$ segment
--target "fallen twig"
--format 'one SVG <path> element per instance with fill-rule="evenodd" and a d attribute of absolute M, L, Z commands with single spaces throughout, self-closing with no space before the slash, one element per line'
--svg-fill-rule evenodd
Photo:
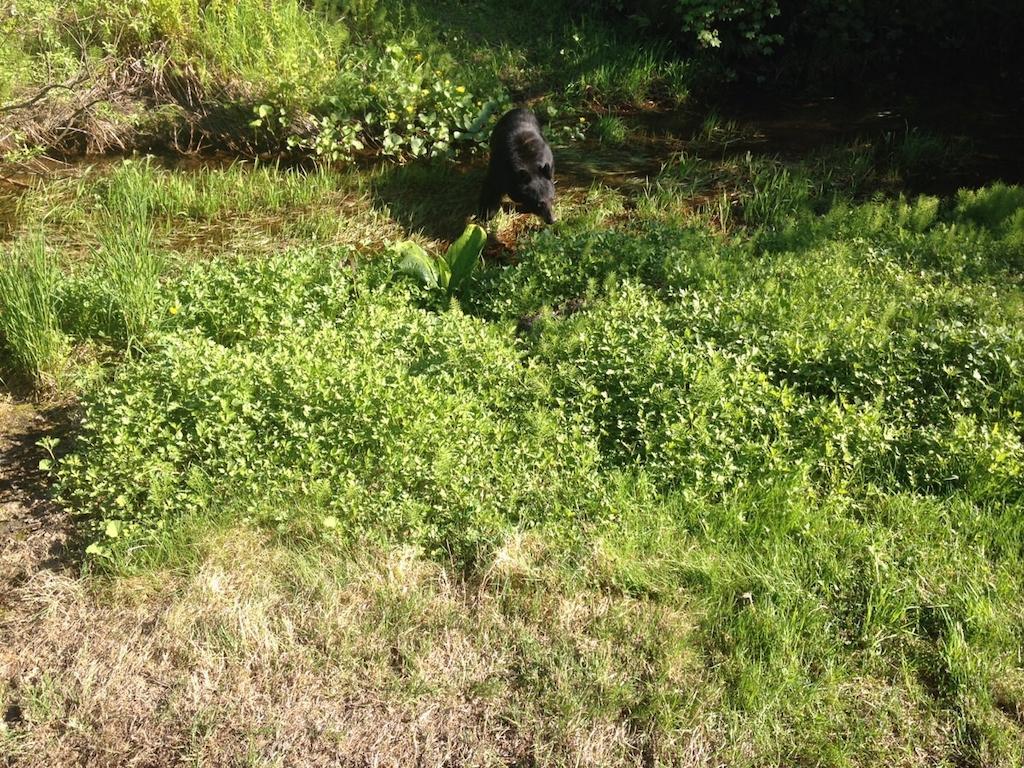
<path fill-rule="evenodd" d="M 0 113 L 6 113 L 28 108 L 33 106 L 44 98 L 47 94 L 56 89 L 61 89 L 72 90 L 83 83 L 88 78 L 88 73 L 82 72 L 75 80 L 70 83 L 57 83 L 49 84 L 33 97 L 25 101 L 9 105 L 0 106 Z"/>
<path fill-rule="evenodd" d="M 0 182 L 12 185 L 20 188 L 29 189 L 31 185 L 17 180 L 0 174 Z"/>

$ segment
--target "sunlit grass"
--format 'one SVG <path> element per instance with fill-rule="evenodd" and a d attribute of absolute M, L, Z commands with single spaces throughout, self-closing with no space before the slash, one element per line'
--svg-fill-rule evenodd
<path fill-rule="evenodd" d="M 48 251 L 41 235 L 34 234 L 20 241 L 0 259 L 0 353 L 9 357 L 14 373 L 26 375 L 40 386 L 55 383 L 67 363 L 70 346 L 60 326 L 58 302 L 60 291 L 61 274 L 55 256 Z"/>
<path fill-rule="evenodd" d="M 7 742 L 27 766 L 69 743 L 72 722 L 94 729 L 83 755 L 188 739 L 199 753 L 277 759 L 277 745 L 310 728 L 306 712 L 337 712 L 351 739 L 311 735 L 305 743 L 355 757 L 402 755 L 442 733 L 458 755 L 485 748 L 499 763 L 538 753 L 554 764 L 685 764 L 696 752 L 719 764 L 933 765 L 956 760 L 1010 767 L 1021 761 L 1020 565 L 1022 294 L 1013 277 L 1024 227 L 1020 189 L 999 184 L 944 200 L 928 196 L 860 202 L 879 174 L 874 154 L 860 144 L 800 162 L 695 149 L 675 157 L 647 186 L 559 183 L 555 226 L 506 209 L 493 218 L 483 264 L 454 304 L 437 306 L 397 276 L 389 242 L 410 237 L 439 253 L 472 214 L 482 167 L 412 164 L 357 173 L 239 165 L 176 172 L 142 160 L 24 195 L 15 247 L 29 249 L 32 228 L 46 230 L 52 257 L 51 327 L 104 350 L 104 372 L 77 386 L 87 416 L 72 453 L 60 462 L 62 501 L 78 512 L 96 577 L 28 593 L 62 607 L 12 652 L 49 672 L 18 689 L 0 689 L 1 705 L 30 700 L 34 719 Z M 148 683 L 180 691 L 199 669 L 217 682 L 168 701 L 173 717 L 142 714 L 146 743 L 118 732 L 113 712 L 134 711 Z M 270 739 L 248 725 L 245 709 L 279 694 L 289 702 Z M 84 669 L 111 666 L 124 696 L 76 687 Z M 377 701 L 366 720 L 353 719 L 351 701 Z M 68 666 L 52 666 L 71 646 L 87 648 Z M 369 741 L 385 723 L 394 739 Z"/>

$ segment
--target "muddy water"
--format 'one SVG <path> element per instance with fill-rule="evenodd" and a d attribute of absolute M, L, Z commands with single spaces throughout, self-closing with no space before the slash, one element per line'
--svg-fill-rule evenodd
<path fill-rule="evenodd" d="M 666 111 L 643 111 L 620 115 L 631 131 L 627 144 L 614 147 L 592 139 L 556 148 L 560 183 L 581 187 L 596 183 L 624 189 L 636 188 L 658 175 L 662 165 L 682 150 L 710 159 L 749 152 L 795 161 L 815 151 L 865 142 L 876 146 L 888 138 L 898 140 L 912 129 L 939 137 L 954 148 L 936 167 L 925 168 L 906 181 L 905 191 L 951 194 L 961 187 L 976 187 L 999 180 L 1009 183 L 1024 183 L 1024 94 L 995 98 L 958 95 L 955 99 L 944 93 L 914 97 L 797 99 L 749 90 L 725 94 L 713 108 Z M 14 226 L 17 202 L 27 186 L 46 179 L 80 175 L 85 167 L 97 169 L 123 161 L 123 156 L 85 157 L 68 162 L 42 158 L 17 167 L 0 165 L 0 239 L 9 235 Z M 166 156 L 157 160 L 169 169 L 184 171 L 223 167 L 239 160 L 232 155 Z M 713 113 L 730 126 L 724 136 L 704 142 L 694 140 L 707 116 Z M 463 170 L 482 171 L 482 158 L 468 162 Z"/>
<path fill-rule="evenodd" d="M 939 165 L 918 170 L 906 183 L 906 191 L 948 195 L 963 187 L 977 187 L 997 181 L 1024 184 L 1024 94 L 998 100 L 981 96 L 960 96 L 955 99 L 942 95 L 920 97 L 795 99 L 748 92 L 728 94 L 715 107 L 703 110 L 649 111 L 621 116 L 634 131 L 626 147 L 609 147 L 593 140 L 559 150 L 560 172 L 571 183 L 599 182 L 615 187 L 629 187 L 656 176 L 663 163 L 682 150 L 710 160 L 750 152 L 796 161 L 814 152 L 861 143 L 877 146 L 886 140 L 899 142 L 910 130 L 942 139 L 952 149 Z M 724 137 L 705 142 L 695 140 L 705 118 L 714 112 L 723 124 L 731 124 Z"/>

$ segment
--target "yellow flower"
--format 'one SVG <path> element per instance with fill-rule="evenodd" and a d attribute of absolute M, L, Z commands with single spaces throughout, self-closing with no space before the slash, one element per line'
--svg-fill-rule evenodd
<path fill-rule="evenodd" d="M 456 93 L 462 94 L 465 93 L 466 89 L 465 87 L 460 85 L 455 88 Z"/>
<path fill-rule="evenodd" d="M 397 119 L 398 115 L 394 111 L 390 111 L 387 113 L 388 119 L 393 121 Z"/>
<path fill-rule="evenodd" d="M 421 53 L 416 53 L 414 57 L 414 58 L 417 62 L 422 61 L 423 57 Z"/>
<path fill-rule="evenodd" d="M 180 311 L 180 307 L 177 305 L 172 305 L 169 309 L 169 314 L 173 315 L 177 315 Z"/>
<path fill-rule="evenodd" d="M 580 123 L 584 123 L 586 122 L 586 118 L 582 116 L 578 118 Z"/>
<path fill-rule="evenodd" d="M 429 91 L 426 89 L 421 89 L 421 95 L 425 96 L 429 95 Z"/>
<path fill-rule="evenodd" d="M 411 115 L 414 111 L 414 107 L 411 105 L 407 105 L 406 108 L 406 112 Z"/>

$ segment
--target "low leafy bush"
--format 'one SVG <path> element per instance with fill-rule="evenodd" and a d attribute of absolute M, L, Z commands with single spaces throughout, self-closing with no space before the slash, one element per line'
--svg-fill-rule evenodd
<path fill-rule="evenodd" d="M 446 58 L 437 61 L 438 52 L 428 50 L 425 55 L 412 39 L 410 48 L 396 43 L 387 45 L 380 51 L 374 49 L 358 50 L 346 58 L 333 88 L 328 91 L 323 106 L 316 109 L 317 117 L 312 131 L 289 138 L 292 146 L 310 148 L 316 155 L 330 159 L 348 157 L 368 144 L 388 157 L 450 157 L 460 150 L 474 150 L 487 141 L 489 125 L 510 105 L 509 97 L 496 81 L 482 81 Z M 487 90 L 482 94 L 474 89 L 474 83 Z M 286 117 L 283 125 L 290 126 L 293 122 Z M 263 125 L 259 116 L 254 124 Z"/>
<path fill-rule="evenodd" d="M 184 511 L 203 510 L 216 499 L 239 499 L 247 509 L 285 508 L 297 498 L 313 499 L 352 532 L 402 532 L 470 558 L 501 527 L 599 516 L 608 472 L 640 471 L 662 492 L 680 490 L 711 500 L 791 474 L 808 477 L 826 492 L 862 493 L 870 487 L 941 495 L 961 491 L 980 502 L 1013 502 L 1021 497 L 1024 335 L 987 308 L 976 287 L 920 272 L 914 255 L 940 232 L 970 240 L 973 232 L 897 204 L 871 204 L 818 219 L 809 245 L 797 251 L 763 250 L 754 241 L 719 242 L 703 231 L 648 225 L 629 232 L 546 229 L 527 242 L 520 265 L 480 271 L 464 287 L 464 308 L 437 313 L 418 307 L 413 294 L 391 280 L 386 262 L 351 274 L 338 253 L 291 254 L 261 262 L 221 262 L 193 269 L 160 294 L 164 330 L 152 352 L 120 369 L 114 380 L 90 396 L 82 451 L 62 467 L 65 499 L 102 521 L 118 520 L 118 537 L 144 539 Z M 863 240 L 841 239 L 851 219 L 860 223 Z M 510 321 L 531 330 L 517 342 L 508 331 Z M 389 522 L 379 526 L 366 516 L 373 507 Z"/>
<path fill-rule="evenodd" d="M 141 360 L 124 364 L 113 381 L 88 398 L 81 453 L 63 463 L 62 484 L 65 501 L 96 516 L 96 531 L 112 540 L 146 541 L 185 512 L 208 512 L 222 503 L 241 506 L 241 515 L 269 508 L 282 524 L 295 504 L 312 503 L 344 531 L 412 534 L 429 546 L 465 558 L 511 521 L 572 519 L 579 513 L 578 489 L 593 484 L 594 448 L 586 441 L 560 439 L 563 430 L 579 429 L 541 408 L 538 385 L 510 346 L 478 320 L 450 312 L 440 316 L 414 308 L 404 294 L 354 284 L 335 268 L 324 270 L 318 254 L 291 254 L 284 260 L 241 277 L 226 268 L 211 277 L 185 278 L 181 304 L 160 344 Z M 252 301 L 269 283 L 279 287 L 254 306 Z M 290 278 L 284 294 L 275 278 Z"/>
<path fill-rule="evenodd" d="M 636 278 L 651 286 L 663 286 L 679 279 L 675 269 L 682 263 L 698 264 L 713 261 L 720 247 L 707 231 L 696 229 L 680 230 L 651 225 L 636 233 L 608 230 L 542 231 L 526 244 L 527 257 L 517 267 L 499 267 L 481 271 L 467 292 L 466 303 L 470 310 L 485 316 L 512 319 L 539 312 L 545 307 L 569 306 L 604 294 L 609 286 L 624 277 Z"/>

